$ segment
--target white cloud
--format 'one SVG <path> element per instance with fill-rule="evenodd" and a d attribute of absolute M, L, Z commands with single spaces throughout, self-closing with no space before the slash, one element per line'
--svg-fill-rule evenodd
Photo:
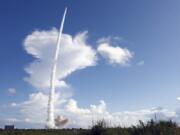
<path fill-rule="evenodd" d="M 97 43 L 105 43 L 103 42 L 108 43 L 106 42 L 113 44 L 117 44 L 121 43 L 125 41 L 122 37 L 116 36 L 110 36 L 106 37 L 103 37 L 98 40 Z"/>
<path fill-rule="evenodd" d="M 175 98 L 180 101 L 180 97 Z"/>
<path fill-rule="evenodd" d="M 13 102 L 9 105 L 12 107 L 16 107 L 18 105 L 14 102 Z"/>
<path fill-rule="evenodd" d="M 49 81 L 51 72 L 53 56 L 55 49 L 58 33 L 57 29 L 53 28 L 53 29 L 46 31 L 35 31 L 26 37 L 24 41 L 24 47 L 27 53 L 34 56 L 34 58 L 36 58 L 31 64 L 27 66 L 25 70 L 25 71 L 30 75 L 24 79 L 35 87 L 42 89 L 49 87 Z M 77 70 L 96 65 L 96 51 L 91 48 L 86 41 L 87 37 L 87 32 L 83 32 L 74 36 L 74 37 L 68 34 L 63 34 L 62 36 L 62 40 L 60 50 L 60 55 L 58 63 L 56 82 L 57 80 L 57 86 L 65 87 L 68 85 L 61 79 L 63 79 L 69 75 L 73 72 Z"/>
<path fill-rule="evenodd" d="M 122 48 L 118 46 L 112 46 L 112 42 L 108 39 L 107 40 L 103 39 L 104 40 L 101 40 L 97 43 L 99 43 L 98 49 L 97 47 L 97 50 L 101 56 L 108 60 L 109 63 L 112 64 L 127 65 L 131 58 L 133 57 L 133 53 L 126 48 Z"/>
<path fill-rule="evenodd" d="M 45 94 L 41 92 L 37 92 L 39 93 L 34 93 L 30 94 L 29 98 L 28 100 L 18 104 L 15 106 L 19 107 L 20 112 L 22 117 L 27 121 L 25 122 L 38 123 L 43 123 L 45 124 L 47 116 L 47 109 L 48 99 L 48 95 Z M 62 110 L 60 110 L 61 105 L 67 102 L 67 98 L 68 98 L 67 94 L 68 92 L 64 94 L 62 91 L 60 95 L 58 91 L 55 96 L 55 112 L 57 116 Z"/>
<path fill-rule="evenodd" d="M 141 120 L 145 122 L 153 118 L 154 119 L 156 114 L 156 119 L 159 120 L 167 120 L 171 119 L 176 121 L 179 122 L 179 120 L 178 113 L 174 111 L 170 111 L 166 109 L 160 107 L 135 111 L 112 112 L 109 112 L 106 104 L 105 101 L 101 100 L 99 104 L 95 105 L 91 105 L 88 107 L 79 107 L 77 101 L 73 99 L 71 99 L 67 102 L 63 102 L 60 100 L 64 99 L 58 94 L 57 93 L 55 101 L 56 105 L 56 109 L 55 113 L 56 115 L 60 114 L 64 116 L 69 119 L 69 123 L 65 126 L 70 127 L 76 127 L 89 128 L 92 124 L 93 121 L 101 120 L 103 119 L 111 123 L 112 126 L 129 126 L 138 124 L 139 120 Z M 47 104 L 48 96 L 40 92 L 36 93 L 31 94 L 28 100 L 24 102 L 17 105 L 16 107 L 19 107 L 20 110 L 21 120 L 18 121 L 26 124 L 25 128 L 26 127 L 36 128 L 37 123 L 38 124 L 42 126 L 37 128 L 43 128 L 45 124 L 46 120 Z"/>
<path fill-rule="evenodd" d="M 30 95 L 28 100 L 19 104 L 18 105 L 20 109 L 21 114 L 24 119 L 25 120 L 30 122 L 39 123 L 44 123 L 45 121 L 46 115 L 46 111 L 45 109 L 47 108 L 48 100 L 48 96 L 44 95 L 44 94 L 40 92 L 38 93 L 34 93 Z"/>
<path fill-rule="evenodd" d="M 131 112 L 109 112 L 105 101 L 101 100 L 99 104 L 95 105 L 91 105 L 83 108 L 78 106 L 78 102 L 73 99 L 68 100 L 72 95 L 72 91 L 70 90 L 70 86 L 63 80 L 70 74 L 77 70 L 83 69 L 87 67 L 96 65 L 97 58 L 96 54 L 97 52 L 100 54 L 112 64 L 127 65 L 133 56 L 132 52 L 131 52 L 126 48 L 122 48 L 118 46 L 113 47 L 112 44 L 111 38 L 104 38 L 99 41 L 97 50 L 92 49 L 88 44 L 86 40 L 88 36 L 87 32 L 82 32 L 74 36 L 67 34 L 62 34 L 62 43 L 60 49 L 60 58 L 58 62 L 57 75 L 56 81 L 57 87 L 62 87 L 61 91 L 57 91 L 55 102 L 56 105 L 55 110 L 55 115 L 60 114 L 70 119 L 67 126 L 72 127 L 81 127 L 86 128 L 90 126 L 93 121 L 104 119 L 111 122 L 114 125 L 118 125 L 129 126 L 136 123 L 140 120 L 146 121 L 154 117 L 155 112 L 162 118 L 175 117 L 176 113 L 163 109 L 150 109 Z M 58 32 L 56 28 L 49 30 L 45 31 L 41 31 L 37 30 L 27 36 L 24 41 L 24 48 L 28 54 L 32 55 L 36 59 L 24 69 L 30 75 L 23 79 L 39 90 L 48 88 L 52 65 L 53 55 L 56 45 L 56 43 Z M 48 95 L 42 92 L 37 92 L 29 95 L 29 99 L 21 103 L 11 103 L 11 107 L 18 108 L 21 118 L 14 118 L 17 122 L 26 124 L 26 127 L 35 128 L 41 126 L 43 127 L 45 124 L 47 116 L 47 109 Z M 115 36 L 114 40 L 122 40 Z"/>
<path fill-rule="evenodd" d="M 146 63 L 144 61 L 140 61 L 136 64 L 139 66 L 142 66 Z"/>
<path fill-rule="evenodd" d="M 16 90 L 15 88 L 9 88 L 8 91 L 9 94 L 14 95 L 15 95 L 17 91 Z"/>
<path fill-rule="evenodd" d="M 80 108 L 77 106 L 77 102 L 75 100 L 71 99 L 71 101 L 70 99 L 66 107 L 67 109 L 67 111 L 74 113 L 83 114 L 87 114 L 91 112 L 87 109 Z"/>
<path fill-rule="evenodd" d="M 167 109 L 160 108 L 162 109 L 156 108 L 142 110 L 136 111 L 113 112 L 109 112 L 107 108 L 106 104 L 104 101 L 100 101 L 100 104 L 98 105 L 90 105 L 90 107 L 88 108 L 82 108 L 78 107 L 77 102 L 78 101 L 72 100 L 71 99 L 67 105 L 67 110 L 66 114 L 68 114 L 72 121 L 70 121 L 71 123 L 69 124 L 75 125 L 79 127 L 83 127 L 86 128 L 92 125 L 92 121 L 102 120 L 103 119 L 108 122 L 110 122 L 112 126 L 120 126 L 118 125 L 125 126 L 130 126 L 138 124 L 139 120 L 141 120 L 145 122 L 151 119 L 155 119 L 154 118 L 156 114 L 157 120 L 167 120 L 171 118 L 173 118 L 172 119 L 176 117 L 176 112 L 165 110 Z"/>

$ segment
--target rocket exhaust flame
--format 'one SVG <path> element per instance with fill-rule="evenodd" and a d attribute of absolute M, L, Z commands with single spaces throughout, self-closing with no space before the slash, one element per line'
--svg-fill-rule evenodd
<path fill-rule="evenodd" d="M 57 63 L 59 55 L 59 51 L 61 42 L 62 33 L 64 25 L 65 18 L 66 16 L 67 8 L 65 8 L 64 14 L 62 19 L 60 28 L 58 37 L 57 42 L 57 44 L 54 57 L 52 71 L 50 81 L 50 91 L 49 95 L 48 108 L 47 113 L 48 111 L 47 123 L 46 127 L 51 129 L 56 128 L 54 113 L 54 101 L 55 91 L 56 83 L 55 83 L 56 81 L 56 77 Z"/>

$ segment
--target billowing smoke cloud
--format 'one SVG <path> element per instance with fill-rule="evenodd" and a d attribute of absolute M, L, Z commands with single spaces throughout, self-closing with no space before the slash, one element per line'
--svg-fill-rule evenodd
<path fill-rule="evenodd" d="M 68 119 L 63 117 L 64 116 L 60 116 L 58 115 L 55 119 L 55 125 L 57 128 L 61 128 L 63 126 L 68 123 Z"/>

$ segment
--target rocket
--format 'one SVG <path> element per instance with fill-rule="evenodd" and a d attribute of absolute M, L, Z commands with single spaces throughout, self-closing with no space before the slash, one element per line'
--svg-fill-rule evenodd
<path fill-rule="evenodd" d="M 47 122 L 46 126 L 48 129 L 52 129 L 56 128 L 55 121 L 54 112 L 55 100 L 54 102 L 55 96 L 56 80 L 56 79 L 57 63 L 59 58 L 59 54 L 61 41 L 63 29 L 66 15 L 67 11 L 67 8 L 65 8 L 65 9 L 61 23 L 58 35 L 57 44 L 54 57 L 53 62 L 52 72 L 50 78 L 50 90 L 48 104 L 48 108 L 47 113 L 48 111 Z"/>

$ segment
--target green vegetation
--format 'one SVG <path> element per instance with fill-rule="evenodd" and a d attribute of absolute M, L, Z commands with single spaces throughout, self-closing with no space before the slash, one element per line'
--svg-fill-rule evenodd
<path fill-rule="evenodd" d="M 67 129 L 51 130 L 47 130 L 43 129 L 35 130 L 31 129 L 27 130 L 18 129 L 14 130 L 0 130 L 0 135 L 180 135 L 180 127 L 177 126 L 177 124 L 171 121 L 162 121 L 156 122 L 152 120 L 144 124 L 141 120 L 137 126 L 133 126 L 128 128 L 122 127 L 109 127 L 105 121 L 99 121 L 92 126 L 92 128 L 88 130 L 86 129 Z"/>

